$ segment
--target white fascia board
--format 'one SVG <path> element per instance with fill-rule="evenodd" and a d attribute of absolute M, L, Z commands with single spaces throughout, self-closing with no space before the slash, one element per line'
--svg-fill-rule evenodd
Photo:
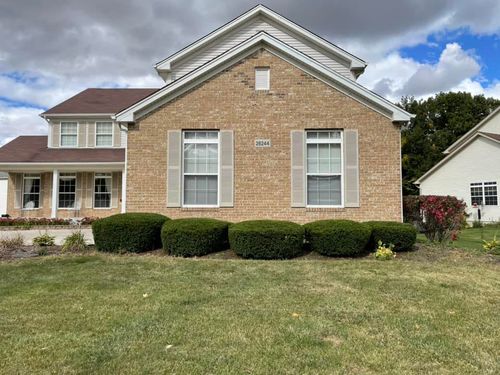
<path fill-rule="evenodd" d="M 442 153 L 447 154 L 451 153 L 455 149 L 463 142 L 469 138 L 475 133 L 479 131 L 483 126 L 495 116 L 500 113 L 500 106 L 499 106 L 475 126 L 466 133 L 446 149 L 446 150 Z"/>
<path fill-rule="evenodd" d="M 20 171 L 50 171 L 56 169 L 60 171 L 110 171 L 108 170 L 118 171 L 122 170 L 125 164 L 124 162 L 90 162 L 86 163 L 78 162 L 26 162 L 21 162 L 17 163 L 0 163 L 0 169 L 13 172 Z"/>
<path fill-rule="evenodd" d="M 318 36 L 266 7 L 262 5 L 258 5 L 247 12 L 236 18 L 228 23 L 185 48 L 161 61 L 154 65 L 154 68 L 159 71 L 170 71 L 172 63 L 190 54 L 199 48 L 214 40 L 220 36 L 255 16 L 261 14 L 268 17 L 272 20 L 305 38 L 341 58 L 350 62 L 350 69 L 355 70 L 362 70 L 367 66 L 366 62 Z"/>
<path fill-rule="evenodd" d="M 234 59 L 239 57 L 243 54 L 250 54 L 261 47 L 259 43 L 264 43 L 275 48 L 279 54 L 281 52 L 298 62 L 308 69 L 316 72 L 316 77 L 319 73 L 323 80 L 337 88 L 342 87 L 349 96 L 349 92 L 359 95 L 381 108 L 392 114 L 391 119 L 395 122 L 407 122 L 414 116 L 405 111 L 394 104 L 360 85 L 360 84 L 322 65 L 301 52 L 293 48 L 264 32 L 260 32 L 254 36 L 204 65 L 166 86 L 155 93 L 117 114 L 114 118 L 120 122 L 133 122 L 138 117 L 135 115 L 148 106 L 156 102 L 160 105 L 172 99 L 164 100 L 161 99 L 174 92 L 176 97 L 190 88 L 200 83 L 199 79 L 208 78 L 211 71 L 213 75 L 234 63 Z"/>
<path fill-rule="evenodd" d="M 92 118 L 98 118 L 111 117 L 115 114 L 113 113 L 65 113 L 61 114 L 40 114 L 39 116 L 47 120 L 50 120 L 50 118 L 62 118 L 66 117 L 70 118 L 76 117 L 83 118 L 87 117 Z"/>
<path fill-rule="evenodd" d="M 444 158 L 423 175 L 417 179 L 414 183 L 416 185 L 420 185 L 422 182 L 424 180 L 437 170 L 449 160 L 452 158 L 463 149 L 465 148 L 477 138 L 479 137 L 483 137 L 496 143 L 500 143 L 500 141 L 487 135 L 483 133 L 476 133 L 471 137 L 452 151 L 445 156 L 447 157 Z"/>

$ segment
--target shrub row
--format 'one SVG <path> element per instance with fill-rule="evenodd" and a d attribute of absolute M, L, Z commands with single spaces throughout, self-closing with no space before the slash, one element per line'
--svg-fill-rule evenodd
<path fill-rule="evenodd" d="M 18 226 L 22 227 L 41 226 L 48 226 L 79 225 L 88 225 L 98 219 L 90 217 L 85 217 L 78 220 L 73 219 L 53 218 L 22 218 L 0 217 L 0 226 L 5 227 Z"/>
<path fill-rule="evenodd" d="M 360 223 L 348 220 L 322 220 L 302 225 L 285 221 L 266 220 L 246 221 L 235 224 L 213 219 L 199 218 L 191 218 L 171 220 L 161 214 L 130 213 L 116 215 L 94 222 L 92 227 L 97 250 L 113 252 L 124 251 L 138 252 L 161 248 L 172 255 L 185 257 L 200 256 L 230 248 L 238 255 L 244 258 L 261 259 L 286 259 L 298 256 L 304 252 L 305 244 L 312 250 L 327 256 L 358 256 L 373 250 L 379 241 L 388 244 L 393 244 L 395 252 L 411 250 L 416 240 L 416 231 L 411 225 L 393 222 L 376 222 Z"/>

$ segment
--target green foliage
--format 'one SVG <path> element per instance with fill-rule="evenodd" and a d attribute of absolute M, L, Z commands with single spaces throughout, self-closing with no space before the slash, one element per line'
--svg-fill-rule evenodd
<path fill-rule="evenodd" d="M 184 219 L 169 220 L 164 223 L 161 234 L 163 247 L 170 255 L 186 257 L 199 256 L 223 250 L 228 249 L 228 222 L 213 219 L 203 218 L 188 218 Z"/>
<path fill-rule="evenodd" d="M 70 251 L 76 252 L 85 250 L 85 249 L 87 245 L 84 235 L 81 231 L 76 231 L 71 234 L 65 238 L 61 251 L 62 250 L 63 252 Z"/>
<path fill-rule="evenodd" d="M 24 239 L 22 235 L 18 234 L 14 236 L 8 236 L 10 237 L 0 239 L 0 250 L 15 250 L 20 248 L 24 246 Z"/>
<path fill-rule="evenodd" d="M 246 221 L 231 225 L 229 228 L 229 240 L 231 248 L 240 256 L 244 258 L 263 259 L 284 259 L 296 257 L 303 252 L 304 236 L 304 228 L 298 224 L 286 221 L 264 220 L 257 220 L 255 221 Z"/>
<path fill-rule="evenodd" d="M 486 98 L 482 95 L 473 96 L 469 93 L 461 92 L 438 93 L 433 97 L 423 100 L 416 100 L 411 97 L 403 97 L 399 105 L 409 112 L 416 115 L 409 125 L 402 128 L 402 152 L 403 184 L 404 194 L 418 194 L 418 188 L 412 183 L 421 176 L 445 156 L 441 153 L 454 142 L 463 135 L 500 105 L 500 101 L 492 98 Z"/>
<path fill-rule="evenodd" d="M 386 244 L 392 244 L 396 252 L 397 251 L 411 251 L 416 241 L 417 232 L 413 225 L 405 223 L 386 221 L 372 221 L 365 223 L 370 226 L 372 231 L 370 242 L 370 248 L 375 248 L 379 242 Z"/>
<path fill-rule="evenodd" d="M 310 223 L 304 225 L 307 240 L 312 250 L 327 256 L 357 256 L 366 253 L 371 234 L 371 230 L 368 225 L 348 220 L 322 220 Z"/>
<path fill-rule="evenodd" d="M 33 238 L 33 244 L 39 247 L 55 246 L 55 236 L 52 236 L 47 233 L 45 233 Z"/>
<path fill-rule="evenodd" d="M 152 213 L 126 213 L 124 214 L 117 214 L 106 218 L 100 219 L 92 223 L 92 228 L 96 249 L 100 251 L 111 252 L 121 252 L 125 251 L 134 252 L 142 252 L 161 248 L 161 229 L 165 221 L 169 220 L 166 216 Z"/>
<path fill-rule="evenodd" d="M 481 228 L 483 227 L 483 223 L 481 221 L 475 220 L 474 222 L 473 220 L 472 227 L 473 228 Z"/>
<path fill-rule="evenodd" d="M 395 258 L 397 254 L 392 250 L 394 250 L 394 246 L 393 244 L 387 245 L 382 242 L 383 241 L 378 241 L 378 245 L 374 254 L 376 260 L 391 260 Z"/>
<path fill-rule="evenodd" d="M 496 233 L 491 241 L 489 241 L 483 240 L 483 249 L 487 252 L 497 255 L 500 255 L 500 242 L 497 238 Z"/>

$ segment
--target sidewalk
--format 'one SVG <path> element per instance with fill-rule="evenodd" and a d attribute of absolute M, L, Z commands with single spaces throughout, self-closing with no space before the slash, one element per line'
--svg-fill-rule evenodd
<path fill-rule="evenodd" d="M 19 234 L 23 236 L 26 245 L 32 245 L 32 239 L 40 235 L 47 233 L 52 236 L 55 236 L 55 241 L 56 245 L 61 245 L 66 237 L 76 231 L 76 229 L 50 229 L 50 228 L 46 230 L 44 229 L 16 230 L 12 231 L 0 231 L 0 239 L 13 237 Z M 93 246 L 94 242 L 91 228 L 81 229 L 88 244 Z"/>

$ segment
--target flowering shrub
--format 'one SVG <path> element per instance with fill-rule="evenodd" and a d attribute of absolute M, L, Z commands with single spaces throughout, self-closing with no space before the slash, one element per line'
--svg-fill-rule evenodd
<path fill-rule="evenodd" d="M 78 224 L 83 225 L 90 225 L 97 218 L 85 217 L 77 220 L 73 219 L 51 218 L 8 218 L 4 217 L 0 219 L 0 226 L 18 226 L 22 227 L 43 226 L 51 226 L 58 225 L 58 226 Z"/>
<path fill-rule="evenodd" d="M 491 241 L 489 241 L 483 240 L 483 249 L 488 252 L 491 253 L 500 255 L 500 242 L 496 237 L 496 233 L 494 237 Z"/>
<path fill-rule="evenodd" d="M 393 251 L 394 245 L 390 244 L 391 245 L 386 245 L 381 242 L 383 241 L 378 241 L 378 246 L 374 254 L 376 260 L 390 260 L 396 257 L 396 253 Z"/>

